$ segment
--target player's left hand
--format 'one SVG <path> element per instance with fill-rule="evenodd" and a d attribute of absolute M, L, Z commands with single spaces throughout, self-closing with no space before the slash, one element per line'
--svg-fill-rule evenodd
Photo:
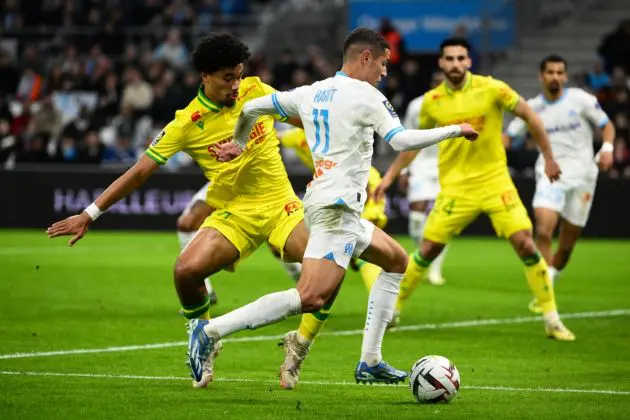
<path fill-rule="evenodd" d="M 599 160 L 598 164 L 600 169 L 603 171 L 607 171 L 612 167 L 613 163 L 613 153 L 611 152 L 600 152 L 599 155 Z"/>
<path fill-rule="evenodd" d="M 560 178 L 561 172 L 561 170 L 558 164 L 555 160 L 556 159 L 550 158 L 552 159 L 546 159 L 545 162 L 545 171 L 546 175 L 552 183 L 556 181 Z"/>
<path fill-rule="evenodd" d="M 69 242 L 69 246 L 73 246 L 78 241 L 87 233 L 89 226 L 93 221 L 85 211 L 79 214 L 69 217 L 61 221 L 55 223 L 47 229 L 47 233 L 50 239 L 60 236 L 66 236 L 73 235 Z"/>
<path fill-rule="evenodd" d="M 228 142 L 219 146 L 217 152 L 217 159 L 222 162 L 229 162 L 237 157 L 242 154 L 243 150 L 238 147 L 234 142 Z"/>

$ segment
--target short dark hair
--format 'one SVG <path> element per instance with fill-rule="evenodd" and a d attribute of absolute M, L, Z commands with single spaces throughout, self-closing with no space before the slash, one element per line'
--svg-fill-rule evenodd
<path fill-rule="evenodd" d="M 371 29 L 365 28 L 357 28 L 349 34 L 344 42 L 343 49 L 344 62 L 349 52 L 355 47 L 359 46 L 363 48 L 368 48 L 375 53 L 378 49 L 379 55 L 391 47 L 381 34 Z"/>
<path fill-rule="evenodd" d="M 444 48 L 454 46 L 459 46 L 465 48 L 469 54 L 471 50 L 471 45 L 465 38 L 461 37 L 451 37 L 443 40 L 440 45 L 440 56 L 444 55 Z"/>
<path fill-rule="evenodd" d="M 568 64 L 566 60 L 561 56 L 557 54 L 552 54 L 547 56 L 542 59 L 539 65 L 539 68 L 541 73 L 545 71 L 547 63 L 563 63 L 564 65 L 565 71 L 567 70 L 568 66 Z"/>
<path fill-rule="evenodd" d="M 243 63 L 249 59 L 250 53 L 248 47 L 236 36 L 229 34 L 213 34 L 202 39 L 196 47 L 192 55 L 193 59 L 193 63 L 198 72 L 210 74 L 223 69 L 234 67 L 241 63 Z"/>

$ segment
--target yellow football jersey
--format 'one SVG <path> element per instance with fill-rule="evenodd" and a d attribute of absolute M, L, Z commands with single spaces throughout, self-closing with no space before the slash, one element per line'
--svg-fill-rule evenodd
<path fill-rule="evenodd" d="M 462 187 L 484 183 L 499 175 L 507 174 L 507 160 L 501 137 L 503 121 L 503 110 L 513 111 L 519 99 L 519 95 L 504 82 L 488 77 L 467 73 L 465 84 L 461 90 L 454 91 L 444 82 L 425 94 L 420 116 L 420 128 L 431 128 L 455 124 L 470 123 L 480 134 L 476 141 L 471 142 L 463 138 L 448 140 L 439 144 L 439 175 L 441 188 Z"/>
<path fill-rule="evenodd" d="M 281 146 L 288 148 L 293 149 L 297 156 L 303 163 L 308 168 L 312 171 L 314 171 L 314 165 L 310 149 L 307 142 L 304 131 L 298 127 L 284 131 L 280 137 Z"/>
<path fill-rule="evenodd" d="M 246 204 L 281 201 L 294 194 L 278 150 L 279 142 L 274 127 L 274 118 L 268 115 L 259 118 L 251 133 L 247 147 L 242 155 L 230 162 L 221 162 L 217 160 L 217 146 L 232 140 L 233 131 L 244 104 L 253 99 L 273 93 L 274 89 L 264 83 L 257 77 L 247 77 L 240 82 L 239 95 L 234 106 L 226 107 L 215 103 L 205 96 L 202 88 L 199 89 L 197 97 L 191 101 L 187 107 L 176 112 L 175 117 L 153 141 L 145 153 L 161 166 L 175 153 L 182 151 L 190 155 L 202 169 L 206 178 L 211 181 L 207 195 L 207 201 L 213 208 L 223 208 L 227 203 Z"/>

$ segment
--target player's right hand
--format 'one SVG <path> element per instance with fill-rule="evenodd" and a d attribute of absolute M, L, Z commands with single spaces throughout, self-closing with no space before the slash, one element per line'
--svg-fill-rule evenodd
<path fill-rule="evenodd" d="M 86 234 L 92 221 L 92 220 L 88 214 L 83 211 L 81 214 L 75 215 L 55 223 L 47 229 L 47 233 L 50 239 L 60 236 L 74 235 L 70 240 L 68 244 L 72 246 Z"/>
<path fill-rule="evenodd" d="M 380 202 L 381 200 L 385 199 L 385 194 L 387 190 L 391 185 L 393 181 L 386 176 L 384 177 L 383 177 L 380 183 L 374 190 L 373 195 L 376 202 Z"/>
<path fill-rule="evenodd" d="M 238 145 L 233 142 L 228 142 L 219 146 L 217 152 L 217 156 L 219 161 L 224 162 L 228 162 L 234 159 L 244 152 Z"/>
<path fill-rule="evenodd" d="M 556 181 L 560 178 L 561 172 L 560 165 L 559 167 L 558 163 L 552 158 L 548 159 L 545 159 L 545 171 L 546 175 L 552 183 Z"/>
<path fill-rule="evenodd" d="M 467 140 L 474 141 L 478 138 L 479 134 L 470 124 L 465 123 L 459 125 L 461 132 L 461 136 L 466 138 Z"/>

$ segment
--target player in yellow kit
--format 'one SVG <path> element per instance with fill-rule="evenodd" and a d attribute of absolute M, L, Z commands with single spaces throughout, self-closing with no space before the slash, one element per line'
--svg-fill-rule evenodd
<path fill-rule="evenodd" d="M 279 142 L 273 127 L 274 119 L 267 116 L 259 118 L 251 133 L 247 148 L 240 158 L 228 163 L 219 162 L 215 156 L 218 145 L 232 140 L 233 130 L 244 103 L 274 91 L 255 77 L 242 78 L 244 63 L 249 56 L 248 47 L 233 35 L 213 35 L 201 41 L 193 54 L 193 61 L 201 76 L 202 84 L 196 97 L 183 109 L 177 111 L 175 117 L 153 141 L 145 153 L 136 164 L 115 181 L 82 213 L 53 224 L 48 230 L 49 237 L 73 235 L 70 246 L 82 238 L 93 221 L 104 211 L 145 182 L 151 174 L 177 152 L 184 151 L 196 161 L 210 182 L 206 202 L 212 208 L 216 209 L 202 224 L 200 229 L 178 257 L 174 270 L 175 286 L 185 315 L 188 319 L 208 318 L 209 297 L 203 282 L 205 277 L 232 266 L 240 259 L 247 257 L 266 241 L 281 254 L 296 262 L 302 260 L 308 237 L 303 221 L 303 206 L 293 191 L 278 150 Z M 203 374 L 195 386 L 205 386 L 212 378 L 212 356 L 205 365 L 196 367 Z"/>
<path fill-rule="evenodd" d="M 402 282 L 398 305 L 398 311 L 423 277 L 432 260 L 436 258 L 448 242 L 457 235 L 481 213 L 488 214 L 497 235 L 508 239 L 523 262 L 529 286 L 543 308 L 546 335 L 552 338 L 569 341 L 576 339 L 574 334 L 565 327 L 559 317 L 546 263 L 537 250 L 532 238 L 532 224 L 510 177 L 501 135 L 503 111 L 510 111 L 526 121 L 545 159 L 545 173 L 552 182 L 559 178 L 560 170 L 552 155 L 549 141 L 541 121 L 522 98 L 506 84 L 493 78 L 470 74 L 469 45 L 465 39 L 451 38 L 441 43 L 439 65 L 447 80 L 426 94 L 420 116 L 420 129 L 466 122 L 472 125 L 480 134 L 476 142 L 468 142 L 463 138 L 439 144 L 439 176 L 441 189 L 433 209 L 428 218 L 420 248 L 413 254 Z M 398 174 L 400 168 L 408 165 L 418 152 L 403 152 L 396 160 L 385 175 L 377 194 L 382 195 Z"/>

